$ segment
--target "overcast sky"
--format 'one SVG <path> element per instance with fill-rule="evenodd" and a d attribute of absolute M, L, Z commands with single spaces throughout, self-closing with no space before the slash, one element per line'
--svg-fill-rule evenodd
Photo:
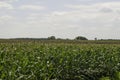
<path fill-rule="evenodd" d="M 60 38 L 73 38 L 77 36 L 84 36 L 88 38 L 89 39 L 93 39 L 96 37 L 100 39 L 103 38 L 109 39 L 107 38 L 116 39 L 120 39 L 120 0 L 0 0 L 0 38 L 10 38 L 27 37 L 31 38 L 31 37 L 35 38 L 39 38 L 48 37 L 53 35 Z"/>

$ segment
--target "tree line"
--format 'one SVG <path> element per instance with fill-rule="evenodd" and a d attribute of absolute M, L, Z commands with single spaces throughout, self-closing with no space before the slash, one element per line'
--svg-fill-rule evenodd
<path fill-rule="evenodd" d="M 51 36 L 47 38 L 13 38 L 11 39 L 24 40 L 72 40 L 68 38 L 67 39 L 59 38 L 54 37 L 56 36 Z M 74 40 L 88 40 L 86 37 L 82 36 L 78 36 L 73 39 Z"/>

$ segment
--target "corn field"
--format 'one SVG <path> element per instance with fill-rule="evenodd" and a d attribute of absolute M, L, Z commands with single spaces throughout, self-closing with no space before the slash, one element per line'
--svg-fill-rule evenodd
<path fill-rule="evenodd" d="M 19 43 L 21 42 L 17 42 L 15 43 L 0 43 L 0 80 L 120 80 L 120 45 L 118 44 L 82 44 L 64 43 L 52 43 L 32 42 L 25 42 Z"/>

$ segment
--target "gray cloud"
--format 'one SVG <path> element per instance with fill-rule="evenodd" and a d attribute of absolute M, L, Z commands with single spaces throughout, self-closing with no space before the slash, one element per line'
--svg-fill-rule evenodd
<path fill-rule="evenodd" d="M 109 8 L 102 8 L 100 11 L 107 13 L 110 13 L 115 11 Z"/>

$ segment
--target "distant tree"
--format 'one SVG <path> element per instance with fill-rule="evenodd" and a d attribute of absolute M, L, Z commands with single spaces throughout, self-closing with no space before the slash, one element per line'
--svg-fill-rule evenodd
<path fill-rule="evenodd" d="M 63 40 L 65 39 L 59 38 L 56 39 L 59 40 Z"/>
<path fill-rule="evenodd" d="M 94 38 L 94 40 L 97 40 L 97 38 Z"/>
<path fill-rule="evenodd" d="M 52 36 L 48 37 L 48 40 L 55 40 L 56 39 L 55 36 Z"/>
<path fill-rule="evenodd" d="M 66 38 L 66 40 L 71 40 L 68 38 Z"/>
<path fill-rule="evenodd" d="M 78 36 L 74 39 L 77 40 L 89 40 L 85 37 L 81 36 Z"/>

